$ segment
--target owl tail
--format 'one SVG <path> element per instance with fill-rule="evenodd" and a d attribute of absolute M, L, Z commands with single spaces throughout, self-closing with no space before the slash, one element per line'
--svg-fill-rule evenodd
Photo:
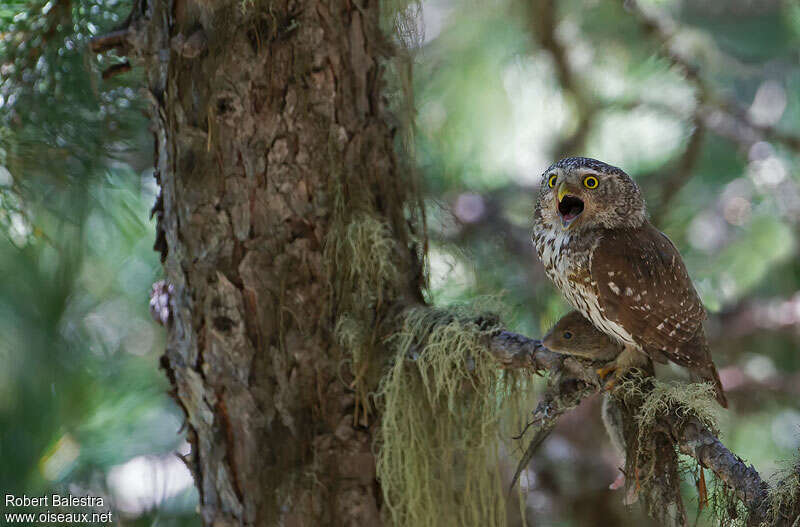
<path fill-rule="evenodd" d="M 700 331 L 689 344 L 687 348 L 688 352 L 691 356 L 691 361 L 685 365 L 690 369 L 692 382 L 709 382 L 712 386 L 715 392 L 715 398 L 723 408 L 728 408 L 728 402 L 723 390 L 719 376 L 713 361 L 711 351 L 706 341 L 704 333 Z"/>
<path fill-rule="evenodd" d="M 728 408 L 728 402 L 723 390 L 721 382 L 716 368 L 713 363 L 709 361 L 709 365 L 705 368 L 697 372 L 698 381 L 699 380 L 711 383 L 714 389 L 716 399 L 723 408 Z"/>

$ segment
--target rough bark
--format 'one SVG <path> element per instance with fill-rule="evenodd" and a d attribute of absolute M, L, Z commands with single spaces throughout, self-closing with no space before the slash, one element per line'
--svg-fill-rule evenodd
<path fill-rule="evenodd" d="M 193 451 L 187 459 L 200 492 L 200 511 L 205 525 L 380 525 L 381 492 L 375 478 L 373 439 L 376 418 L 354 424 L 356 405 L 348 352 L 336 344 L 335 327 L 340 315 L 355 305 L 349 291 L 336 289 L 337 274 L 326 251 L 336 225 L 347 224 L 355 210 L 376 220 L 389 231 L 403 284 L 375 284 L 384 289 L 379 306 L 360 306 L 361 322 L 377 331 L 391 304 L 419 296 L 417 264 L 403 210 L 409 184 L 397 167 L 390 130 L 383 115 L 380 60 L 389 47 L 380 34 L 376 1 L 344 2 L 336 0 L 271 1 L 142 0 L 135 8 L 122 43 L 144 64 L 156 143 L 156 168 L 162 192 L 154 211 L 159 221 L 159 240 L 169 289 L 168 346 L 162 363 L 174 388 L 174 396 L 186 413 L 186 430 Z"/>

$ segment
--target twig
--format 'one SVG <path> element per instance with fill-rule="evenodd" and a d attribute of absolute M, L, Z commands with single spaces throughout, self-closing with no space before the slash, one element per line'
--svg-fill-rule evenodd
<path fill-rule="evenodd" d="M 128 39 L 129 32 L 128 28 L 117 30 L 92 38 L 89 43 L 90 50 L 94 53 L 103 53 L 113 49 L 124 50 L 128 43 L 127 39 Z"/>
<path fill-rule="evenodd" d="M 127 61 L 113 65 L 106 69 L 102 73 L 102 79 L 106 80 L 114 76 L 127 72 L 131 70 L 131 66 L 130 62 L 126 60 Z"/>
<path fill-rule="evenodd" d="M 522 472 L 528 465 L 539 447 L 554 428 L 559 418 L 565 413 L 575 408 L 586 398 L 597 392 L 599 388 L 597 384 L 567 376 L 551 384 L 550 388 L 542 399 L 533 413 L 533 420 L 527 425 L 518 438 L 520 439 L 531 425 L 536 425 L 534 433 L 525 452 L 520 460 L 510 485 L 513 488 Z"/>
<path fill-rule="evenodd" d="M 664 214 L 669 210 L 669 206 L 680 191 L 688 182 L 691 178 L 696 164 L 699 159 L 704 136 L 705 126 L 698 112 L 693 116 L 692 130 L 683 154 L 661 187 L 661 195 L 656 209 L 652 216 L 652 221 L 658 225 Z"/>

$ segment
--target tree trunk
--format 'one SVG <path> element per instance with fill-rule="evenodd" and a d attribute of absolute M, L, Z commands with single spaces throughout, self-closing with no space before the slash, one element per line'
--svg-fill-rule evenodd
<path fill-rule="evenodd" d="M 159 221 L 158 246 L 170 289 L 167 351 L 162 362 L 186 415 L 186 429 L 193 451 L 187 459 L 200 493 L 202 519 L 206 525 L 380 525 L 381 492 L 375 477 L 374 434 L 378 418 L 365 395 L 375 388 L 375 366 L 382 363 L 381 330 L 396 305 L 420 298 L 419 262 L 408 212 L 414 196 L 412 183 L 398 170 L 393 147 L 393 131 L 385 121 L 380 59 L 391 50 L 380 31 L 376 0 L 333 0 L 277 1 L 142 0 L 133 10 L 129 38 L 145 67 L 156 140 L 156 167 L 162 193 L 155 208 Z"/>

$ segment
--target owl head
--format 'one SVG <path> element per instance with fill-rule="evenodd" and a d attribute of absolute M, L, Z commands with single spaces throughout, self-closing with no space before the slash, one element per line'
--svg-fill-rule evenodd
<path fill-rule="evenodd" d="M 543 338 L 542 343 L 547 349 L 559 353 L 584 357 L 596 360 L 611 360 L 621 352 L 621 345 L 613 341 L 605 334 L 600 331 L 578 311 L 572 311 L 560 319 Z"/>
<path fill-rule="evenodd" d="M 646 219 L 645 204 L 638 186 L 623 170 L 591 158 L 573 157 L 559 160 L 544 172 L 536 212 L 541 215 L 543 220 L 555 227 L 572 231 L 594 228 L 633 228 L 641 226 Z"/>

